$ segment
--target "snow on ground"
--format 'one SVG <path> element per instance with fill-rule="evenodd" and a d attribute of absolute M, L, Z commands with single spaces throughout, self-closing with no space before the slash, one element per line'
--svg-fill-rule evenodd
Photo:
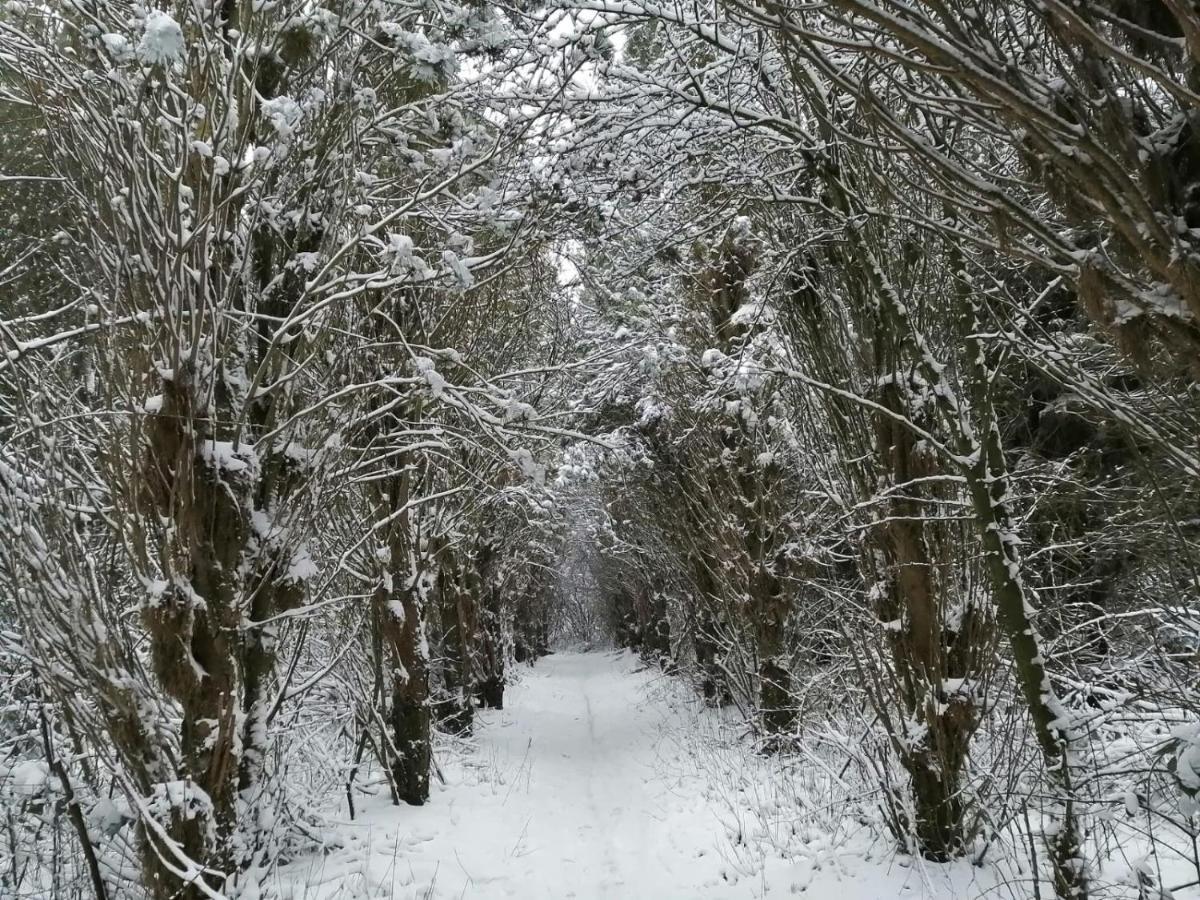
<path fill-rule="evenodd" d="M 559 653 L 542 660 L 507 691 L 505 711 L 480 713 L 474 752 L 442 762 L 447 784 L 436 783 L 431 801 L 423 808 L 393 807 L 385 795 L 367 799 L 355 820 L 338 824 L 340 848 L 285 866 L 275 887 L 292 900 L 457 898 L 483 900 L 519 897 L 523 900 L 726 900 L 802 896 L 818 900 L 883 900 L 903 897 L 966 900 L 974 896 L 1013 896 L 988 868 L 915 864 L 869 834 L 870 828 L 841 828 L 842 810 L 826 810 L 830 828 L 797 827 L 775 791 L 755 792 L 775 765 L 734 744 L 717 763 L 702 753 L 713 714 L 685 701 L 680 687 L 625 653 Z"/>

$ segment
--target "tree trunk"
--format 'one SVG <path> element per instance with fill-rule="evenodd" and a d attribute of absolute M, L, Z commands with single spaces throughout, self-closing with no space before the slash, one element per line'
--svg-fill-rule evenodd
<path fill-rule="evenodd" d="M 922 447 L 902 419 L 929 426 L 920 415 L 919 384 L 908 384 L 899 370 L 885 376 L 880 404 L 892 414 L 875 414 L 874 455 L 879 465 L 882 509 L 870 533 L 872 550 L 865 572 L 877 598 L 877 613 L 883 625 L 891 685 L 871 696 L 909 778 L 913 815 L 911 823 L 902 803 L 891 805 L 896 829 L 915 836 L 919 851 L 928 859 L 945 862 L 965 851 L 966 839 L 961 784 L 970 741 L 980 721 L 971 691 L 983 678 L 989 652 L 989 623 L 964 596 L 962 621 L 952 628 L 946 620 L 956 584 L 955 572 L 966 562 L 961 558 L 965 545 L 951 526 L 940 523 L 943 501 L 957 499 L 957 490 L 937 494 L 941 465 L 931 448 Z"/>
<path fill-rule="evenodd" d="M 788 609 L 783 588 L 778 579 L 768 572 L 760 572 L 754 588 L 758 600 L 751 611 L 757 635 L 759 664 L 759 713 L 766 740 L 764 749 L 770 752 L 782 749 L 788 737 L 794 735 L 797 715 L 786 651 L 785 632 Z"/>
<path fill-rule="evenodd" d="M 968 470 L 968 482 L 1000 622 L 1011 647 L 1017 681 L 1026 702 L 1041 753 L 1047 778 L 1057 795 L 1057 829 L 1048 839 L 1055 892 L 1063 900 L 1085 900 L 1090 890 L 1078 820 L 1074 806 L 1071 766 L 1069 716 L 1056 695 L 1045 667 L 1040 637 L 1034 620 L 1035 610 L 1021 579 L 1021 563 L 1018 542 L 1009 511 L 1009 477 L 1000 434 L 988 405 L 978 463 Z"/>
<path fill-rule="evenodd" d="M 384 638 L 389 694 L 385 718 L 389 728 L 389 768 L 393 787 L 399 800 L 410 805 L 421 805 L 428 799 L 429 787 L 431 724 L 428 685 L 428 664 L 423 650 L 424 632 L 423 606 L 416 588 L 406 586 L 396 590 L 381 588 L 376 591 L 376 619 Z"/>
<path fill-rule="evenodd" d="M 245 672 L 238 641 L 242 623 L 241 599 L 244 586 L 238 574 L 250 532 L 248 518 L 252 493 L 247 461 L 225 456 L 223 448 L 209 435 L 208 423 L 191 413 L 191 395 L 199 388 L 189 382 L 189 372 L 178 372 L 175 380 L 164 383 L 164 405 L 152 421 L 145 482 L 147 493 L 160 515 L 169 516 L 175 525 L 172 544 L 165 549 L 169 586 L 144 610 L 155 673 L 164 687 L 181 705 L 181 783 L 156 785 L 151 801 L 167 823 L 167 831 L 191 860 L 217 871 L 204 877 L 217 889 L 239 864 L 233 841 L 238 822 L 237 793 L 242 754 L 239 726 Z M 202 893 L 195 885 L 182 888 L 161 869 L 155 849 L 147 848 L 144 855 L 150 870 L 152 888 L 162 896 L 200 897 Z"/>
<path fill-rule="evenodd" d="M 431 764 L 431 720 L 425 614 L 426 597 L 434 579 L 424 568 L 434 562 L 418 552 L 419 541 L 413 530 L 415 526 L 407 509 L 411 494 L 411 471 L 400 461 L 399 473 L 387 479 L 380 519 L 390 518 L 386 530 L 388 541 L 389 567 L 375 593 L 374 622 L 381 634 L 389 686 L 387 706 L 384 717 L 390 731 L 389 769 L 393 788 L 399 801 L 413 805 L 422 805 L 429 797 L 429 772 Z"/>
<path fill-rule="evenodd" d="M 485 542 L 479 551 L 475 561 L 480 597 L 478 628 L 473 642 L 476 649 L 476 693 L 482 705 L 487 708 L 502 709 L 505 686 L 506 642 L 503 600 L 500 590 L 493 582 L 492 568 L 494 548 Z"/>
<path fill-rule="evenodd" d="M 401 802 L 416 806 L 424 805 L 429 796 L 429 773 L 432 760 L 430 734 L 431 726 L 426 673 L 419 668 L 417 662 L 419 655 L 413 647 L 402 654 L 409 658 L 408 677 L 394 677 L 391 711 L 392 740 L 396 753 L 392 761 L 392 779 Z"/>
<path fill-rule="evenodd" d="M 481 681 L 478 686 L 478 695 L 484 708 L 503 709 L 505 683 L 502 675 L 491 675 Z"/>
<path fill-rule="evenodd" d="M 779 663 L 778 658 L 774 657 L 761 661 L 759 669 L 760 693 L 760 709 L 764 730 L 768 738 L 766 750 L 782 749 L 785 738 L 794 734 L 796 722 L 796 710 L 791 688 L 791 678 L 788 669 Z"/>
<path fill-rule="evenodd" d="M 444 693 L 438 713 L 440 725 L 455 734 L 466 735 L 472 733 L 474 712 L 471 638 L 475 630 L 475 613 L 474 582 L 463 569 L 456 554 L 448 547 L 440 553 L 439 582 L 440 615 L 442 628 L 442 677 Z"/>

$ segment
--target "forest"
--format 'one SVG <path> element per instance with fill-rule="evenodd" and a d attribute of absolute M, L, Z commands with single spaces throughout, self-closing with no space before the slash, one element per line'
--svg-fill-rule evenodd
<path fill-rule="evenodd" d="M 7 0 L 0 9 L 0 897 L 21 900 L 277 900 L 577 898 L 1160 900 L 1200 898 L 1200 2 L 1190 0 Z"/>

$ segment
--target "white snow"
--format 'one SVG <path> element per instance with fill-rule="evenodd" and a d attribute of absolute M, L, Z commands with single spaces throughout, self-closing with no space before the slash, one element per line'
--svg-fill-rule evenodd
<path fill-rule="evenodd" d="M 133 53 L 125 36 L 117 33 L 105 33 L 100 36 L 101 41 L 111 57 L 118 62 L 125 62 L 133 57 Z"/>
<path fill-rule="evenodd" d="M 184 51 L 184 40 L 180 25 L 168 14 L 160 10 L 151 10 L 146 17 L 143 34 L 137 48 L 137 56 L 143 63 L 168 65 L 180 59 Z"/>
<path fill-rule="evenodd" d="M 19 796 L 32 797 L 42 794 L 50 782 L 50 768 L 44 760 L 22 760 L 8 768 L 0 768 L 0 790 Z"/>
<path fill-rule="evenodd" d="M 642 665 L 632 654 L 558 653 L 541 660 L 507 691 L 504 711 L 478 713 L 474 752 L 441 761 L 447 784 L 434 783 L 430 803 L 420 808 L 392 806 L 385 795 L 356 799 L 358 817 L 349 823 L 343 802 L 335 830 L 343 846 L 299 861 L 281 870 L 273 887 L 292 900 L 349 900 L 355 898 L 474 900 L 735 900 L 803 895 L 814 900 L 879 900 L 903 897 L 965 900 L 996 888 L 992 871 L 963 862 L 941 867 L 915 862 L 862 832 L 802 834 L 788 855 L 778 852 L 779 834 L 765 834 L 763 821 L 775 832 L 787 831 L 801 811 L 766 799 L 778 762 L 760 757 L 735 741 L 733 755 L 698 763 L 696 748 L 707 744 L 720 716 L 690 700 L 686 686 Z M 827 807 L 831 798 L 817 795 L 812 802 Z"/>
<path fill-rule="evenodd" d="M 517 465 L 523 476 L 530 479 L 539 486 L 544 483 L 545 473 L 545 467 L 541 464 L 536 462 L 532 453 L 528 448 L 520 447 L 510 452 L 510 456 Z"/>
<path fill-rule="evenodd" d="M 312 558 L 307 547 L 302 545 L 294 554 L 291 560 L 284 581 L 294 583 L 298 583 L 314 579 L 319 573 L 319 568 Z"/>
<path fill-rule="evenodd" d="M 237 450 L 230 441 L 205 440 L 201 443 L 198 449 L 199 456 L 210 466 L 217 471 L 232 474 L 241 473 L 256 468 L 256 463 L 252 449 L 245 443 Z"/>
<path fill-rule="evenodd" d="M 444 378 L 436 369 L 434 361 L 427 357 L 418 356 L 414 358 L 414 364 L 416 368 L 426 381 L 434 398 L 440 398 L 443 394 L 447 384 Z"/>
<path fill-rule="evenodd" d="M 301 107 L 293 98 L 286 96 L 278 96 L 262 102 L 261 107 L 264 116 L 269 120 L 279 137 L 286 141 L 291 139 L 297 126 L 303 117 L 303 111 Z"/>
<path fill-rule="evenodd" d="M 455 277 L 459 285 L 463 288 L 469 288 L 474 282 L 474 276 L 468 264 L 456 253 L 452 250 L 442 250 L 442 258 L 447 267 Z"/>

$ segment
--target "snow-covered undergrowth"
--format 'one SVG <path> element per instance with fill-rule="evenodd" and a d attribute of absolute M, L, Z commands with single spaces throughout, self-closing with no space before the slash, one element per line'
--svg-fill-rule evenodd
<path fill-rule="evenodd" d="M 726 862 L 729 881 L 746 886 L 742 893 L 726 895 L 752 897 L 801 895 L 822 900 L 867 900 L 896 897 L 957 898 L 1005 896 L 1006 866 L 989 863 L 974 865 L 968 860 L 939 865 L 900 852 L 881 822 L 878 789 L 861 777 L 862 725 L 859 721 L 856 734 L 824 726 L 816 728 L 788 754 L 766 755 L 753 752 L 743 719 L 731 711 L 714 710 L 697 701 L 685 683 L 663 678 L 655 681 L 648 695 L 671 710 L 668 737 L 678 752 L 671 756 L 673 771 L 704 786 L 705 797 L 724 826 L 719 851 Z"/>
<path fill-rule="evenodd" d="M 1042 834 L 1054 825 L 1044 817 L 1028 781 L 1036 771 L 1027 756 L 1013 757 L 1013 746 L 979 737 L 972 751 L 976 764 L 972 788 L 984 797 L 981 830 L 965 857 L 950 863 L 935 863 L 901 850 L 883 820 L 881 783 L 903 787 L 905 775 L 871 746 L 873 731 L 854 710 L 826 711 L 824 721 L 809 722 L 791 752 L 779 756 L 752 753 L 745 719 L 733 711 L 708 708 L 682 681 L 660 677 L 652 683 L 647 696 L 669 708 L 667 738 L 673 745 L 671 776 L 704 784 L 705 796 L 724 825 L 723 855 L 728 880 L 756 886 L 748 896 L 802 895 L 824 900 L 912 897 L 964 900 L 997 897 L 1025 900 L 1055 896 L 1044 856 Z M 1161 729 L 1159 720 L 1125 716 L 1122 725 L 1097 726 L 1091 751 L 1102 777 L 1089 788 L 1087 849 L 1093 899 L 1175 900 L 1200 897 L 1200 860 L 1189 817 L 1179 812 L 1177 795 L 1146 798 L 1147 772 L 1129 768 L 1129 760 L 1153 758 L 1145 749 Z M 993 733 L 1012 735 L 1019 725 L 996 725 Z"/>

